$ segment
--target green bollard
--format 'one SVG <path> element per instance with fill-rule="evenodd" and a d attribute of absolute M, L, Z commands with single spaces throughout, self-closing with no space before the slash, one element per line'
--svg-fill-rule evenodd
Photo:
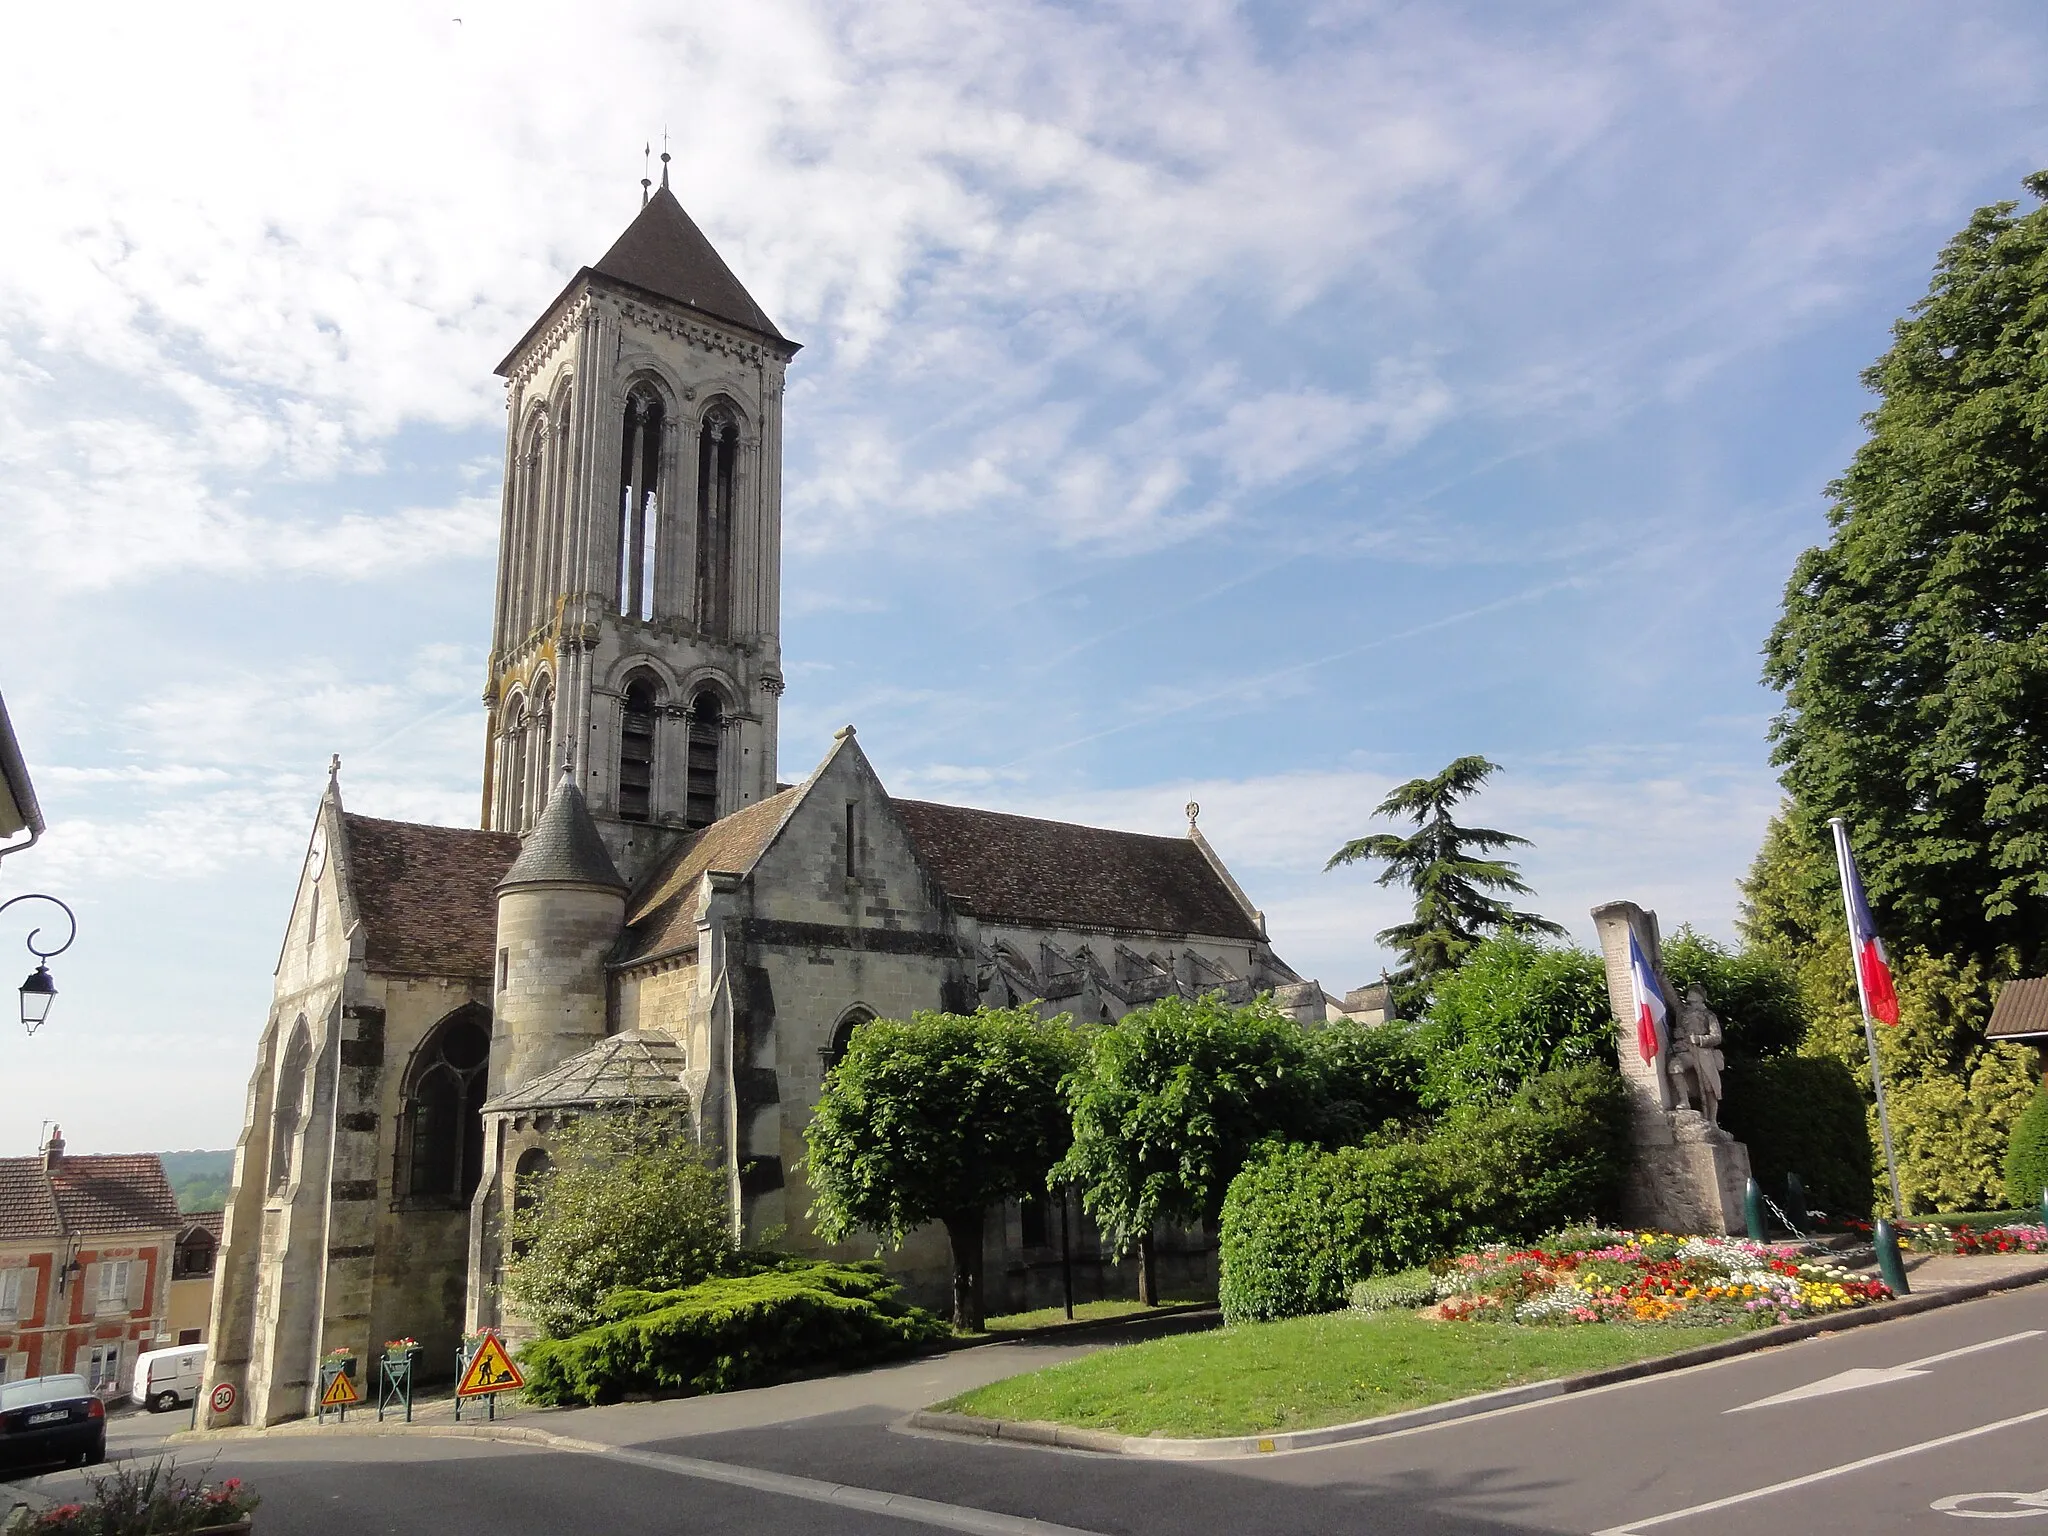
<path fill-rule="evenodd" d="M 1880 1217 L 1875 1224 L 1874 1243 L 1877 1262 L 1881 1277 L 1896 1297 L 1903 1297 L 1909 1294 L 1910 1290 L 1895 1230 L 1888 1219 Z"/>
<path fill-rule="evenodd" d="M 2044 1226 L 2048 1226 L 2048 1188 L 2044 1188 L 2042 1192 L 2041 1203 L 2042 1218 Z"/>
<path fill-rule="evenodd" d="M 1744 1198 L 1744 1212 L 1747 1235 L 1753 1241 L 1761 1243 L 1768 1240 L 1764 1221 L 1762 1191 L 1753 1176 L 1746 1183 Z"/>
<path fill-rule="evenodd" d="M 1810 1218 L 1808 1200 L 1802 1181 L 1796 1173 L 1788 1172 L 1786 1178 L 1786 1190 L 1788 1198 L 1788 1206 L 1786 1214 L 1797 1230 L 1801 1230 Z"/>

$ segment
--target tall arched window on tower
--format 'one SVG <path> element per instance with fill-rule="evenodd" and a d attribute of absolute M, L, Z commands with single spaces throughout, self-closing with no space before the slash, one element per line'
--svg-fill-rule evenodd
<path fill-rule="evenodd" d="M 484 1146 L 481 1111 L 485 1093 L 490 1040 L 489 1015 L 479 1007 L 466 1006 L 438 1023 L 418 1048 L 405 1079 L 400 1127 L 397 1187 L 415 1203 L 457 1206 L 467 1203 L 480 1180 Z"/>
<path fill-rule="evenodd" d="M 661 449 L 664 411 L 661 399 L 646 387 L 637 387 L 629 393 L 625 409 L 620 477 L 621 493 L 619 613 L 645 622 L 655 616 L 655 572 L 660 483 Z"/>
<path fill-rule="evenodd" d="M 652 813 L 651 790 L 655 755 L 659 684 L 650 673 L 638 672 L 627 680 L 623 700 L 618 769 L 618 813 L 623 820 L 648 821 Z"/>
<path fill-rule="evenodd" d="M 725 636 L 731 627 L 731 574 L 735 485 L 740 428 L 735 414 L 723 404 L 713 406 L 705 415 L 700 441 L 695 583 L 698 626 L 706 635 Z"/>
<path fill-rule="evenodd" d="M 529 770 L 529 787 L 533 803 L 528 807 L 527 824 L 537 820 L 546 806 L 554 781 L 556 765 L 551 762 L 553 701 L 551 684 L 544 680 L 536 690 L 531 727 L 533 747 Z"/>
<path fill-rule="evenodd" d="M 526 827 L 526 762 L 528 719 L 524 696 L 516 693 L 507 705 L 503 733 L 503 772 L 501 829 L 522 833 Z"/>
<path fill-rule="evenodd" d="M 696 695 L 689 712 L 685 822 L 691 828 L 708 826 L 718 818 L 719 788 L 719 769 L 724 712 L 721 697 L 707 688 Z"/>

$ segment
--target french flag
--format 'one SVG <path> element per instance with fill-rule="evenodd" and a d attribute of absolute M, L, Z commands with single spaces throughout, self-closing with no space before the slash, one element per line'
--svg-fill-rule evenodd
<path fill-rule="evenodd" d="M 1854 961 L 1864 1008 L 1868 1015 L 1892 1027 L 1899 1023 L 1899 1005 L 1891 971 L 1847 838 L 1846 825 L 1836 822 L 1837 847 Z"/>
<path fill-rule="evenodd" d="M 1645 1062 L 1653 1061 L 1661 1049 L 1669 1009 L 1654 972 L 1646 960 L 1632 926 L 1629 930 L 1629 954 L 1633 994 L 1636 1008 L 1639 1052 Z"/>

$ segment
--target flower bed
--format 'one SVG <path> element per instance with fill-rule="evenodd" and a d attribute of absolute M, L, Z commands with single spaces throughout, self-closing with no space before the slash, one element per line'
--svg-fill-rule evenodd
<path fill-rule="evenodd" d="M 1903 1227 L 1900 1232 L 1901 1246 L 1923 1252 L 1966 1255 L 2048 1253 L 2048 1224 L 2016 1224 L 1986 1228 L 1930 1223 Z"/>
<path fill-rule="evenodd" d="M 41 1511 L 23 1529 L 35 1536 L 136 1536 L 248 1529 L 251 1513 L 260 1501 L 238 1478 L 227 1478 L 216 1486 L 196 1481 L 178 1472 L 174 1458 L 161 1457 L 147 1464 L 133 1463 L 104 1476 L 90 1478 L 91 1491 L 86 1498 Z"/>
<path fill-rule="evenodd" d="M 1611 1323 L 1682 1326 L 1764 1326 L 1890 1299 L 1889 1288 L 1839 1267 L 1799 1257 L 1795 1251 L 1735 1239 L 1589 1230 L 1558 1234 L 1536 1247 L 1493 1246 L 1458 1256 L 1436 1279 L 1436 1315 L 1444 1319 L 1541 1324 Z"/>

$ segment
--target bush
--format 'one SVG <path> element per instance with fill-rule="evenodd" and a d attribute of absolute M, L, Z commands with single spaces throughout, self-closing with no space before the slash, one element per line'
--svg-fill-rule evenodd
<path fill-rule="evenodd" d="M 2013 1124 L 2004 1165 L 2006 1196 L 2009 1207 L 2030 1209 L 2038 1207 L 2048 1186 L 2048 1088 L 2038 1092 Z"/>
<path fill-rule="evenodd" d="M 1504 1103 L 1449 1118 L 1426 1140 L 1386 1141 L 1328 1152 L 1301 1147 L 1269 1148 L 1232 1181 L 1221 1218 L 1219 1299 L 1227 1322 L 1264 1320 L 1343 1307 L 1352 1283 L 1378 1272 L 1415 1267 L 1474 1243 L 1502 1238 L 1529 1239 L 1548 1229 L 1613 1212 L 1628 1168 L 1628 1113 L 1625 1089 L 1613 1068 L 1590 1063 L 1537 1077 Z"/>
<path fill-rule="evenodd" d="M 1422 1098 L 1440 1108 L 1493 1101 L 1542 1073 L 1588 1062 L 1615 1061 L 1615 1042 L 1602 960 L 1588 951 L 1547 945 L 1518 934 L 1504 934 L 1484 941 L 1456 971 L 1438 975 L 1421 1041 L 1428 1060 Z"/>
<path fill-rule="evenodd" d="M 1725 1076 L 1726 1096 L 1721 1122 L 1748 1148 L 1753 1174 L 1772 1200 L 1786 1200 L 1786 1173 L 1798 1173 L 1811 1206 L 1834 1216 L 1868 1217 L 1872 1207 L 1873 1146 L 1866 1093 L 1852 1072 L 1838 1060 L 1781 1055 L 1764 1061 L 1730 1058 Z M 1805 1213 L 1786 1211 L 1804 1228 Z"/>
<path fill-rule="evenodd" d="M 1693 931 L 1688 924 L 1661 948 L 1666 974 L 1681 998 L 1691 986 L 1701 986 L 1709 1005 L 1724 1023 L 1724 1049 L 1730 1056 L 1769 1057 L 1796 1049 L 1806 1030 L 1806 1013 L 1795 971 L 1769 950 L 1754 946 L 1734 951 Z"/>
<path fill-rule="evenodd" d="M 505 1292 L 516 1313 L 546 1337 L 564 1337 L 596 1322 L 602 1299 L 622 1287 L 680 1288 L 725 1269 L 733 1252 L 732 1220 L 725 1175 L 705 1162 L 671 1116 L 653 1111 L 620 1111 L 587 1115 L 563 1128 L 553 1137 L 554 1168 L 522 1184 L 531 1201 L 515 1209 L 508 1229 L 515 1258 L 507 1270 Z"/>
<path fill-rule="evenodd" d="M 1395 1021 L 1377 1025 L 1337 1022 L 1309 1035 L 1310 1061 L 1320 1081 L 1322 1101 L 1318 1139 L 1328 1145 L 1353 1145 L 1388 1127 L 1414 1122 L 1422 1113 L 1421 1093 L 1425 1064 L 1413 1026 Z"/>
<path fill-rule="evenodd" d="M 724 1276 L 669 1292 L 621 1291 L 605 1300 L 606 1320 L 569 1338 L 534 1341 L 522 1354 L 527 1397 L 546 1405 L 610 1403 L 629 1393 L 695 1395 L 740 1389 L 894 1358 L 948 1334 L 940 1320 L 903 1302 L 876 1260 L 850 1264 L 786 1259 L 756 1273 Z"/>
<path fill-rule="evenodd" d="M 1427 1268 L 1418 1267 L 1394 1273 L 1370 1276 L 1354 1283 L 1349 1289 L 1349 1308 L 1354 1311 L 1367 1313 L 1394 1310 L 1412 1310 L 1431 1304 L 1435 1297 L 1434 1277 Z"/>

